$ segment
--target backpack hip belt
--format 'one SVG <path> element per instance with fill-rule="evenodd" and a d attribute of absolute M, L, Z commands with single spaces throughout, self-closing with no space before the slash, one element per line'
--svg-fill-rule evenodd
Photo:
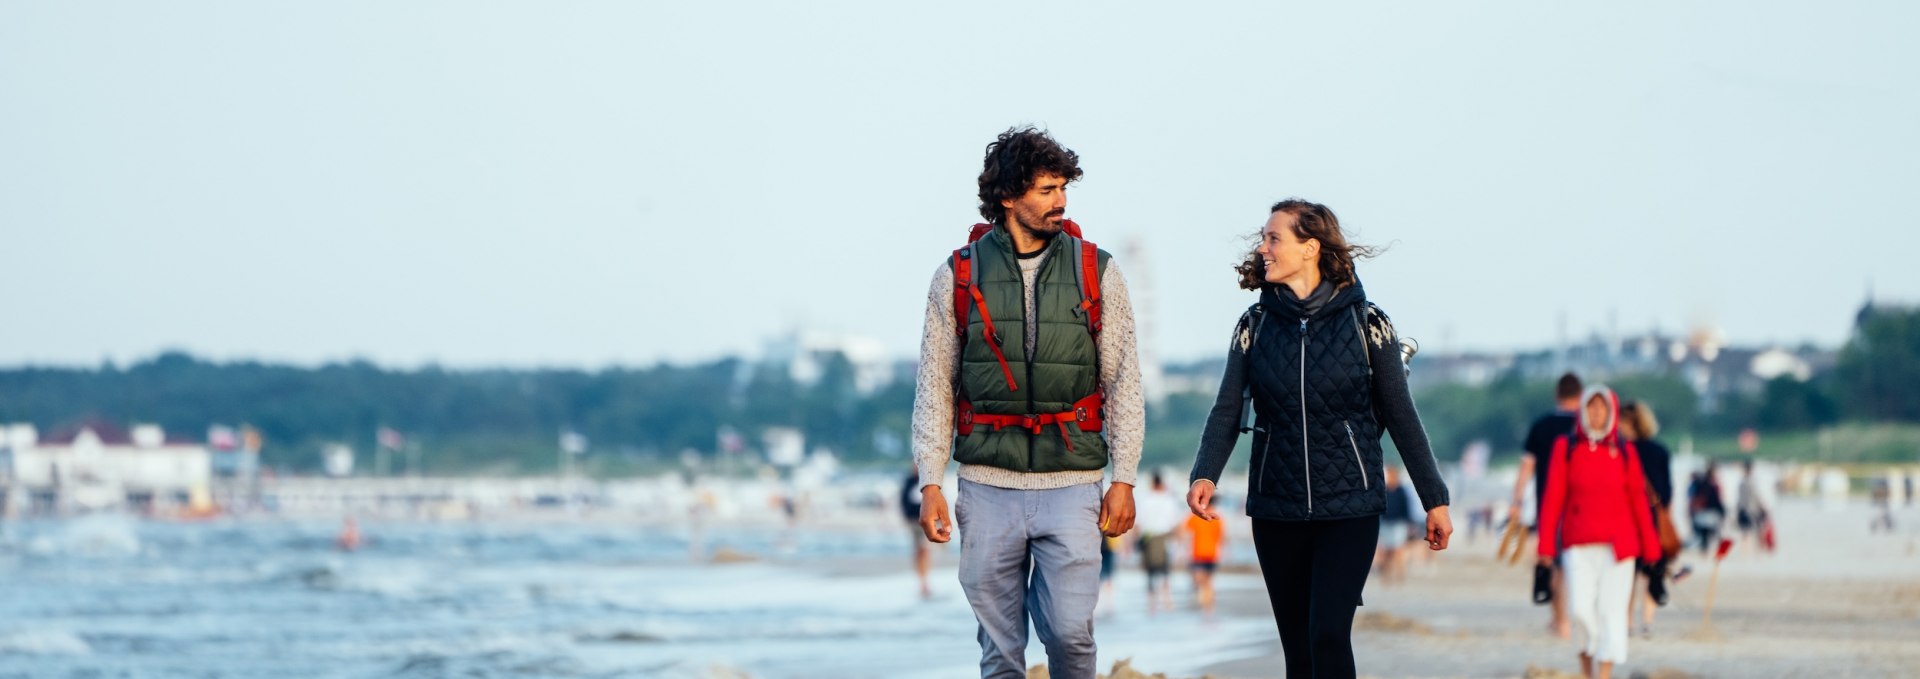
<path fill-rule="evenodd" d="M 960 436 L 970 435 L 976 425 L 992 426 L 997 430 L 1012 427 L 1024 429 L 1037 436 L 1047 426 L 1056 426 L 1068 450 L 1073 449 L 1066 426 L 1070 423 L 1075 424 L 1082 432 L 1100 432 L 1104 425 L 1104 393 L 1096 392 L 1073 403 L 1070 410 L 1054 413 L 1031 414 L 1023 415 L 975 413 L 970 402 L 960 401 L 957 406 L 956 429 Z"/>

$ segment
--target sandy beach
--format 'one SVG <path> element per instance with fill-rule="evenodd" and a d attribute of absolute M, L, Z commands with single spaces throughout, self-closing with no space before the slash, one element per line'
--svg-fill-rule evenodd
<path fill-rule="evenodd" d="M 1684 677 L 1920 677 L 1920 559 L 1914 523 L 1920 512 L 1906 510 L 1897 534 L 1868 534 L 1868 509 L 1862 502 L 1832 511 L 1806 501 L 1786 501 L 1776 514 L 1780 549 L 1771 555 L 1738 548 L 1722 567 L 1710 632 L 1701 627 L 1711 565 L 1694 550 L 1682 560 L 1695 566 L 1693 575 L 1673 588 L 1671 604 L 1660 611 L 1650 639 L 1634 638 L 1629 660 L 1615 676 Z M 1577 676 L 1576 642 L 1556 639 L 1547 633 L 1548 612 L 1527 600 L 1531 557 L 1514 566 L 1495 562 L 1496 541 L 1483 535 L 1415 566 L 1406 582 L 1396 588 L 1370 582 L 1356 625 L 1355 646 L 1360 674 L 1373 677 L 1532 677 Z M 1211 664 L 1203 672 L 1218 679 L 1284 676 L 1277 639 L 1250 657 Z M 1222 592 L 1223 616 L 1261 617 L 1270 614 L 1256 580 L 1254 591 Z"/>
<path fill-rule="evenodd" d="M 1870 511 L 1863 500 L 1830 509 L 1812 500 L 1783 499 L 1776 511 L 1779 550 L 1765 555 L 1743 544 L 1722 564 L 1710 631 L 1702 623 L 1713 563 L 1694 549 L 1682 558 L 1694 572 L 1672 588 L 1672 603 L 1660 611 L 1649 638 L 1636 635 L 1617 677 L 1920 677 L 1920 508 L 1902 509 L 1895 534 L 1870 534 Z M 1576 641 L 1556 639 L 1547 629 L 1548 609 L 1529 602 L 1532 552 L 1516 564 L 1496 562 L 1497 536 L 1457 537 L 1452 549 L 1414 563 L 1406 580 L 1393 587 L 1370 581 L 1356 622 L 1355 645 L 1360 676 L 1384 678 L 1516 677 L 1542 679 L 1577 676 Z M 1192 609 L 1188 578 L 1177 568 L 1173 587 L 1179 609 L 1147 615 L 1144 576 L 1130 559 L 1115 577 L 1115 596 L 1096 624 L 1101 668 L 1127 664 L 1110 679 L 1253 679 L 1284 677 L 1283 660 L 1258 569 L 1250 560 L 1244 517 L 1235 517 L 1232 565 L 1219 575 L 1220 608 L 1209 616 Z M 971 619 L 952 570 L 957 547 L 936 549 L 935 599 L 908 616 L 939 619 L 943 638 L 915 638 L 872 653 L 873 663 L 846 676 L 955 677 L 972 675 Z M 849 559 L 802 568 L 827 581 L 885 584 L 876 590 L 905 590 L 911 576 L 902 562 Z M 787 666 L 783 671 L 752 671 L 752 676 L 815 676 L 822 668 Z M 1036 670 L 1046 659 L 1036 639 L 1027 651 Z"/>

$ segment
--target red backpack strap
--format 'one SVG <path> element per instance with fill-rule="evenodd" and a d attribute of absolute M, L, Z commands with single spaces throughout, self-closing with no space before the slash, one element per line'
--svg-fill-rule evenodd
<path fill-rule="evenodd" d="M 954 305 L 956 334 L 964 338 L 969 315 L 971 298 L 966 288 L 977 283 L 972 264 L 972 245 L 992 231 L 993 225 L 985 223 L 976 223 L 969 228 L 968 245 L 954 251 L 951 261 L 954 275 Z"/>
<path fill-rule="evenodd" d="M 1102 318 L 1101 285 L 1098 268 L 1098 248 L 1094 243 L 1081 239 L 1073 254 L 1075 266 L 1075 276 L 1079 283 L 1082 300 L 1077 309 L 1086 319 L 1090 334 L 1097 337 L 1102 329 Z"/>
<path fill-rule="evenodd" d="M 977 224 L 971 229 L 969 245 L 956 250 L 953 255 L 955 330 L 964 343 L 973 306 L 977 306 L 985 328 L 984 336 L 1001 367 L 1010 392 L 1018 390 L 1010 365 L 1004 356 L 1000 337 L 994 326 L 983 295 L 978 285 L 978 270 L 974 265 L 974 242 L 992 229 L 991 225 Z"/>

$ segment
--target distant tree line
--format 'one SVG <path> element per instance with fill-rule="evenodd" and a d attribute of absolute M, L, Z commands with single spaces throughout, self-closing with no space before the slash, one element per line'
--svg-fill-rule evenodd
<path fill-rule="evenodd" d="M 338 441 L 369 452 L 379 427 L 392 427 L 426 449 L 439 468 L 462 468 L 481 461 L 507 462 L 510 469 L 550 466 L 561 430 L 579 431 L 589 439 L 593 456 L 675 459 L 683 451 L 712 454 L 722 427 L 733 427 L 753 449 L 766 427 L 795 427 L 805 433 L 810 447 L 822 446 L 856 459 L 878 456 L 888 438 L 875 432 L 905 432 L 912 400 L 912 382 L 895 383 L 865 397 L 855 392 L 852 367 L 844 358 L 828 361 L 821 379 L 804 387 L 785 371 L 729 359 L 690 365 L 662 364 L 643 369 L 569 370 L 391 370 L 361 360 L 312 368 L 247 362 L 215 363 L 175 351 L 127 367 L 71 368 L 28 367 L 0 370 L 0 422 L 32 422 L 48 433 L 89 421 L 158 423 L 172 433 L 199 438 L 210 424 L 251 425 L 264 434 L 263 462 L 291 470 L 313 469 L 321 444 Z"/>
<path fill-rule="evenodd" d="M 550 470 L 560 430 L 573 430 L 588 436 L 595 457 L 673 462 L 686 450 L 710 457 L 719 449 L 722 428 L 735 430 L 751 451 L 769 427 L 792 427 L 804 432 L 809 447 L 825 447 L 851 461 L 906 461 L 913 391 L 911 374 L 866 394 L 856 388 L 853 366 L 841 356 L 829 359 L 817 381 L 799 384 L 781 367 L 728 359 L 695 364 L 597 370 L 393 370 L 359 360 L 310 368 L 249 362 L 217 363 L 172 351 L 127 367 L 69 368 L 25 367 L 0 370 L 0 422 L 31 422 L 48 432 L 89 420 L 158 423 L 170 431 L 199 438 L 210 424 L 251 424 L 265 435 L 264 463 L 299 472 L 316 467 L 321 443 L 341 442 L 370 451 L 378 427 L 393 427 L 427 450 L 432 470 Z M 1835 369 L 1804 382 L 1785 377 L 1768 382 L 1758 394 L 1729 399 L 1714 413 L 1701 413 L 1697 396 L 1679 376 L 1633 376 L 1611 382 L 1624 397 L 1650 402 L 1671 434 L 1718 435 L 1749 427 L 1767 431 L 1803 430 L 1847 421 L 1920 423 L 1920 311 L 1876 309 L 1863 314 Z M 1451 459 L 1475 439 L 1489 441 L 1500 456 L 1514 452 L 1529 422 L 1551 404 L 1551 383 L 1506 376 L 1484 386 L 1440 385 L 1415 395 L 1437 454 Z M 1149 412 L 1148 463 L 1186 465 L 1211 404 L 1212 394 L 1175 394 Z"/>

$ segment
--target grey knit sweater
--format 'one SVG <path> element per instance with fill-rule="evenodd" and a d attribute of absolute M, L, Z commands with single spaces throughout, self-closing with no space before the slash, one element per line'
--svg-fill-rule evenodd
<path fill-rule="evenodd" d="M 954 441 L 954 393 L 960 367 L 961 343 L 955 332 L 952 271 L 944 261 L 936 270 L 928 295 L 912 425 L 914 455 L 922 486 L 943 484 Z M 1142 450 L 1145 416 L 1136 346 L 1135 325 L 1125 281 L 1116 263 L 1110 259 L 1101 281 L 1103 327 L 1099 337 L 1099 376 L 1106 389 L 1105 430 L 1114 482 L 1133 484 Z M 1105 474 L 1101 470 L 1030 473 L 977 465 L 960 465 L 959 478 L 1001 488 L 1040 490 L 1100 482 Z M 1046 255 L 1019 260 L 1025 288 L 1026 318 L 1035 316 L 1034 282 Z M 1030 356 L 1037 341 L 1036 325 L 1027 323 L 1025 342 Z"/>

